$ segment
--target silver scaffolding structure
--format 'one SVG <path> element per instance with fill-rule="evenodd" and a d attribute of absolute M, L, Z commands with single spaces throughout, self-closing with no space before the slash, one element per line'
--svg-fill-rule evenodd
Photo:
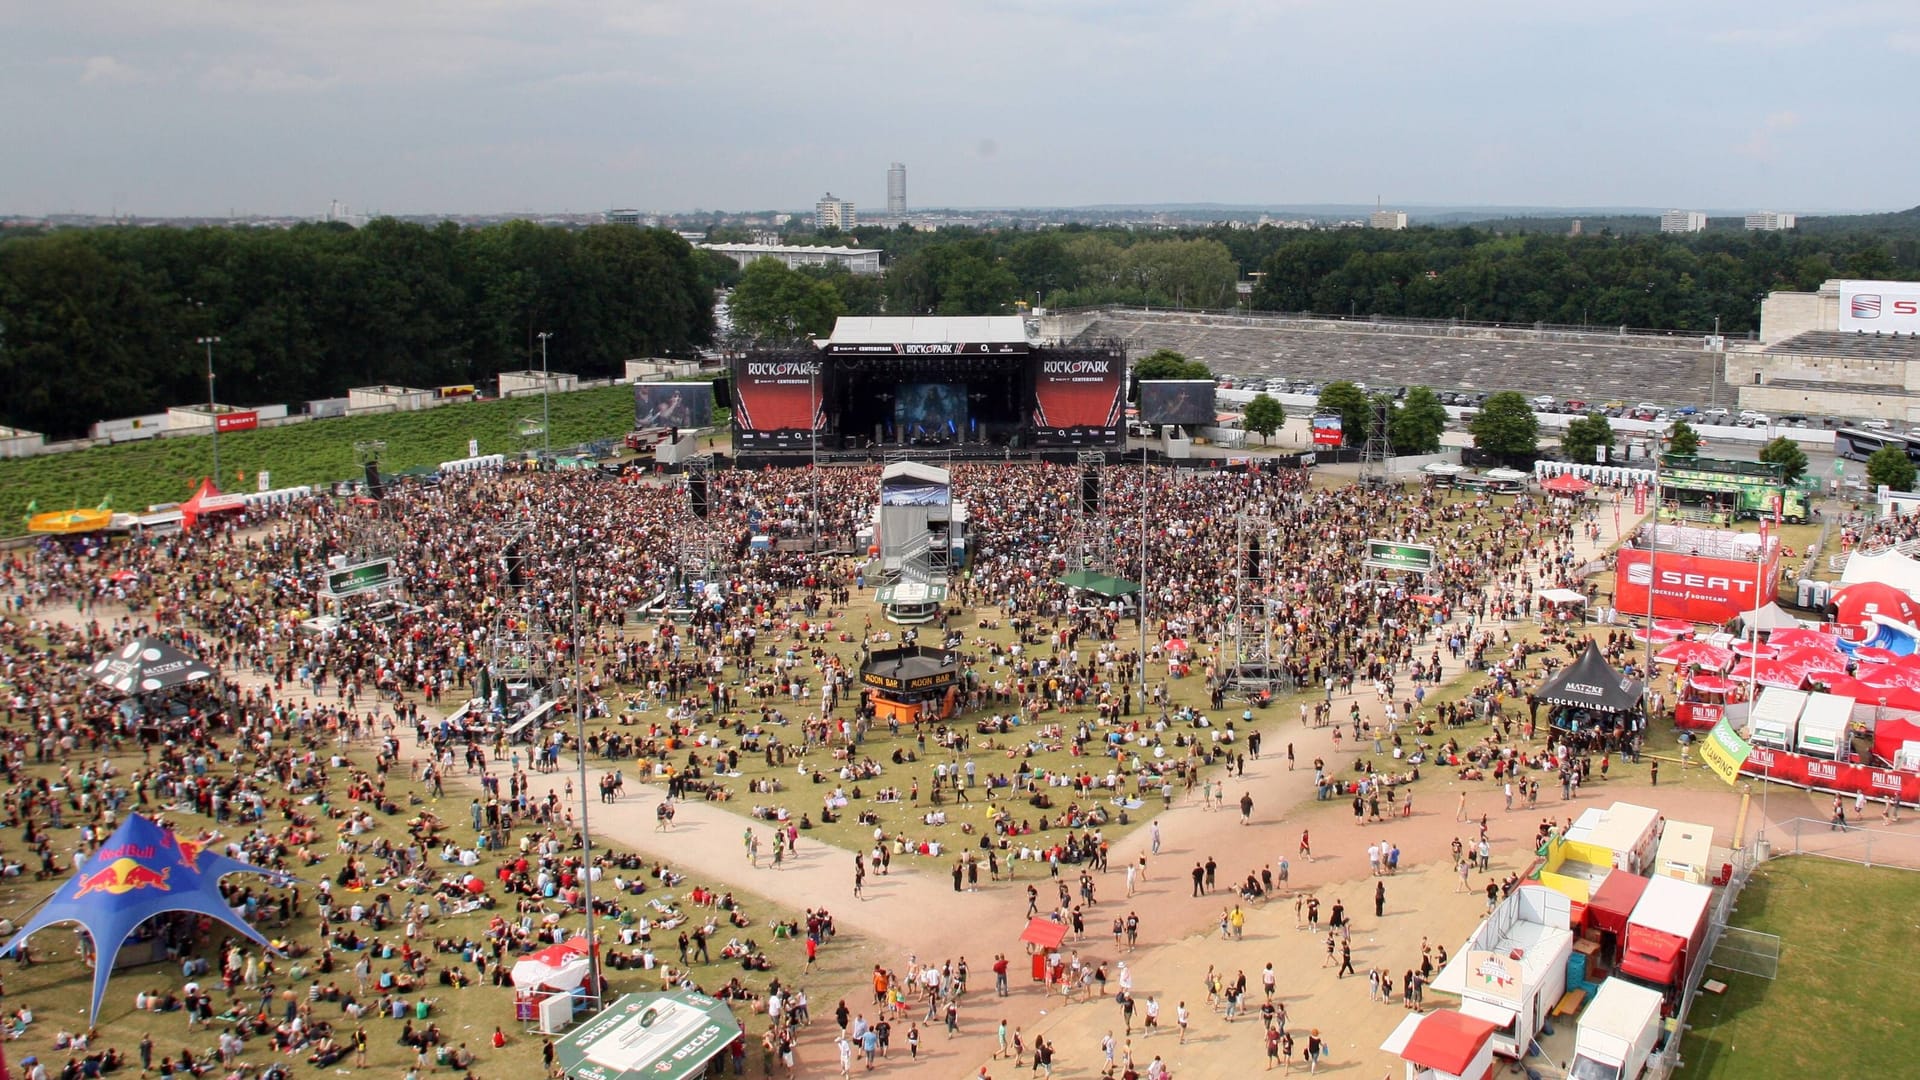
<path fill-rule="evenodd" d="M 1275 523 L 1242 512 L 1236 519 L 1236 559 L 1231 630 L 1232 654 L 1225 674 L 1230 688 L 1250 692 L 1278 688 L 1282 683 L 1278 665 L 1288 659 L 1273 650 L 1272 600 L 1276 578 L 1273 551 L 1281 533 Z"/>

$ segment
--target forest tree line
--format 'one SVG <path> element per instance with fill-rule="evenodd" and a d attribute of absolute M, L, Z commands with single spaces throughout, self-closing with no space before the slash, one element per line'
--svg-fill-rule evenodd
<path fill-rule="evenodd" d="M 626 358 L 686 353 L 713 338 L 713 292 L 706 259 L 673 232 L 610 226 L 573 230 L 517 223 L 485 228 L 432 227 L 380 219 L 361 228 L 316 224 L 289 229 L 111 228 L 8 233 L 0 240 L 0 423 L 64 438 L 82 435 L 93 421 L 149 413 L 208 398 L 205 337 L 215 337 L 216 396 L 224 404 L 298 404 L 369 384 L 491 386 L 498 371 L 541 366 L 539 332 L 547 331 L 549 368 L 590 378 L 621 374 Z"/>
<path fill-rule="evenodd" d="M 590 378 L 618 373 L 625 358 L 685 352 L 714 340 L 713 290 L 731 286 L 737 336 L 792 339 L 827 332 L 838 314 L 999 314 L 1030 304 L 1058 308 L 1116 304 L 1217 310 L 1239 307 L 1238 282 L 1252 280 L 1254 310 L 1704 331 L 1719 323 L 1731 337 L 1757 330 L 1761 299 L 1772 290 L 1812 290 L 1831 277 L 1920 279 L 1920 210 L 1875 219 L 1875 230 L 1634 236 L 1514 234 L 1477 227 L 1313 230 L 1217 227 L 1156 231 L 1076 226 L 1035 230 L 867 228 L 790 236 L 790 243 L 852 243 L 885 251 L 882 275 L 764 265 L 754 274 L 667 231 L 605 225 L 580 229 L 517 223 L 482 228 L 375 221 L 364 227 L 82 229 L 0 232 L 0 423 L 69 438 L 99 419 L 147 413 L 207 396 L 204 337 L 216 336 L 217 393 L 225 404 L 298 403 L 369 383 L 487 385 L 498 370 L 539 366 L 539 333 L 547 331 L 550 367 Z M 717 228 L 711 240 L 743 239 Z"/>
<path fill-rule="evenodd" d="M 1832 277 L 1920 279 L 1920 210 L 1872 218 L 1880 227 L 1870 231 L 1710 232 L 1690 235 L 1512 234 L 1477 227 L 1327 230 L 1210 228 L 1160 232 L 1074 226 L 1040 231 L 872 228 L 799 235 L 788 242 L 850 243 L 884 250 L 887 270 L 877 278 L 813 268 L 790 272 L 835 286 L 837 304 L 810 297 L 805 309 L 817 319 L 835 314 L 986 314 L 1012 311 L 1021 303 L 1064 309 L 1112 304 L 1231 310 L 1241 304 L 1235 285 L 1252 276 L 1254 310 L 1653 329 L 1707 333 L 1718 321 L 1724 333 L 1737 336 L 1758 330 L 1760 302 L 1769 291 L 1810 291 Z M 776 326 L 744 325 L 748 335 L 776 331 Z M 814 334 L 827 328 L 801 317 L 802 328 Z"/>

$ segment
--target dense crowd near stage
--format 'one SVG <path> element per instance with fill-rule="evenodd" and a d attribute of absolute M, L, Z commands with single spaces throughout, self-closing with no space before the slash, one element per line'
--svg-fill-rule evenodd
<path fill-rule="evenodd" d="M 335 867 L 314 886 L 233 879 L 225 887 L 236 913 L 289 946 L 276 961 L 210 925 L 175 942 L 175 955 L 211 959 L 200 979 L 235 991 L 219 1015 L 194 992 L 150 1007 L 224 1030 L 213 1052 L 140 1050 L 140 1061 L 164 1074 L 243 1075 L 242 1061 L 346 1061 L 373 1019 L 401 1020 L 420 1064 L 457 1066 L 483 1056 L 414 1013 L 422 992 L 496 983 L 521 953 L 562 939 L 560 914 L 580 910 L 582 874 L 613 883 L 594 903 L 621 924 L 621 963 L 754 1005 L 768 1058 L 790 1058 L 806 1002 L 794 971 L 765 975 L 760 926 L 718 885 L 672 903 L 660 898 L 695 884 L 670 863 L 611 850 L 591 871 L 581 867 L 571 781 L 543 776 L 571 746 L 570 722 L 511 744 L 480 708 L 460 726 L 441 719 L 477 694 L 503 618 L 547 628 L 539 648 L 558 671 L 578 668 L 596 756 L 689 797 L 771 803 L 772 792 L 717 781 L 746 755 L 817 762 L 831 814 L 903 797 L 886 761 L 855 750 L 871 712 L 859 695 L 858 666 L 898 630 L 852 614 L 865 558 L 851 540 L 873 511 L 877 467 L 715 472 L 709 514 L 696 517 L 677 478 L 585 472 L 480 472 L 393 487 L 380 505 L 322 498 L 227 518 L 195 532 L 145 539 L 66 538 L 15 551 L 0 561 L 0 738 L 5 746 L 6 875 L 66 875 L 132 811 L 271 870 Z M 954 496 L 971 507 L 968 563 L 936 628 L 960 653 L 964 681 L 953 731 L 1074 746 L 1090 763 L 1064 787 L 1019 768 L 943 786 L 1009 799 L 979 857 L 996 880 L 1017 861 L 1104 860 L 1099 833 L 1112 787 L 1148 802 L 1204 781 L 1200 766 L 1240 753 L 1222 677 L 1244 596 L 1265 601 L 1264 636 L 1296 689 L 1372 688 L 1407 725 L 1407 744 L 1449 735 L 1453 713 L 1414 721 L 1445 657 L 1492 674 L 1472 710 L 1515 699 L 1526 653 L 1499 625 L 1530 613 L 1536 589 L 1574 585 L 1574 537 L 1593 527 L 1585 509 L 1528 498 L 1467 501 L 1432 489 L 1310 485 L 1308 473 L 1106 468 L 1094 525 L 1077 521 L 1078 469 L 1009 462 L 954 466 Z M 351 619 L 318 632 L 308 624 L 327 563 L 373 514 L 388 522 L 408 604 L 385 620 Z M 162 700 L 126 700 L 88 677 L 85 664 L 126 639 L 151 633 L 219 665 L 220 678 Z M 1098 531 L 1115 575 L 1145 582 L 1146 626 L 1124 605 L 1061 585 L 1070 547 Z M 1362 567 L 1367 538 L 1434 543 L 1441 564 L 1415 588 Z M 484 771 L 471 811 L 449 820 L 388 792 L 398 776 L 437 792 Z M 1421 745 L 1417 753 L 1486 768 L 1515 758 L 1512 729 L 1495 728 L 1480 740 Z M 79 1037 L 67 1076 L 99 1075 L 109 1052 Z M 832 917 L 813 911 L 780 931 L 832 945 Z M 434 921 L 452 913 L 484 914 L 482 931 L 435 940 Z M 502 542 L 524 524 L 518 584 L 510 590 Z M 710 953 L 744 961 L 746 980 L 693 966 Z M 271 984 L 315 989 L 284 1001 L 245 996 Z M 1342 778 L 1356 799 L 1402 777 Z M 1201 702 L 1174 701 L 1175 678 L 1202 679 Z M 1261 538 L 1259 573 L 1243 582 L 1248 535 Z M 688 550 L 718 552 L 718 569 L 688 571 Z M 823 553 L 784 550 L 779 539 L 827 538 Z M 965 989 L 914 971 L 936 1000 Z M 879 849 L 924 852 L 927 840 L 900 834 Z M 971 853 L 955 864 L 955 890 L 975 872 Z M 1309 722 L 1341 724 L 1323 701 Z M 777 541 L 768 552 L 747 551 L 754 534 Z M 568 613 L 578 595 L 578 661 Z"/>

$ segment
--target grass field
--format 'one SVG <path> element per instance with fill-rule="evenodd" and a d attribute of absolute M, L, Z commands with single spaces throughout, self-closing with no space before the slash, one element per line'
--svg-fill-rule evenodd
<path fill-rule="evenodd" d="M 482 454 L 519 452 L 530 445 L 519 433 L 522 419 L 541 417 L 541 403 L 536 397 L 450 405 L 424 411 L 340 418 L 227 434 L 220 439 L 221 489 L 251 492 L 258 471 L 269 470 L 274 487 L 327 483 L 360 476 L 354 443 L 383 439 L 382 471 L 393 472 L 468 457 L 469 440 L 477 440 Z M 192 436 L 149 440 L 81 451 L 0 461 L 0 537 L 23 533 L 25 507 L 34 501 L 42 511 L 95 506 L 110 495 L 114 509 L 129 510 L 185 499 L 212 469 L 211 437 Z M 634 401 L 631 387 L 617 386 L 556 395 L 551 400 L 553 446 L 560 447 L 622 436 L 633 427 Z"/>
<path fill-rule="evenodd" d="M 645 897 L 621 897 L 626 909 L 640 912 L 651 897 L 684 898 L 695 883 L 730 889 L 754 924 L 750 930 L 734 930 L 723 919 L 710 964 L 693 964 L 694 978 L 715 989 L 733 975 L 763 994 L 770 978 L 801 982 L 819 1011 L 860 988 L 877 957 L 873 944 L 842 930 L 822 953 L 814 972 L 800 976 L 806 959 L 799 938 L 775 940 L 770 923 L 801 918 L 800 907 L 819 902 L 816 898 L 770 898 L 728 883 L 695 880 L 667 889 L 654 880 Z M 480 1058 L 475 1075 L 492 1078 L 540 1076 L 540 1037 L 513 1020 L 513 991 L 481 981 L 462 991 L 436 983 L 440 967 L 476 971 L 453 953 L 435 955 L 429 986 L 405 997 L 433 1000 L 432 1019 L 455 1046 L 463 1043 Z M 81 965 L 74 936 L 63 925 L 37 935 L 35 964 L 4 968 L 6 1008 L 30 1007 L 37 1017 L 29 1030 L 7 1048 L 10 1061 L 36 1053 L 55 1073 L 68 1055 L 49 1049 L 56 1031 L 84 1031 L 90 971 Z M 112 1046 L 131 1056 L 144 1034 L 154 1038 L 156 1068 L 163 1054 L 178 1058 L 182 1046 L 202 1057 L 225 1025 L 190 1032 L 182 1013 L 141 1013 L 132 1007 L 140 990 L 178 991 L 183 981 L 176 963 L 129 967 L 115 975 L 103 1002 L 93 1048 Z M 374 814 L 375 830 L 359 839 L 365 844 L 381 837 L 404 844 L 408 818 L 430 809 L 449 825 L 444 835 L 469 842 L 468 794 L 448 785 L 446 797 L 436 800 L 400 768 L 390 776 L 387 789 L 403 808 L 397 816 Z M 303 1001 L 311 978 L 352 990 L 354 954 L 340 953 L 333 975 L 291 979 L 293 965 L 312 967 L 316 954 L 279 963 L 279 973 L 262 978 L 274 1000 L 269 1012 L 280 1019 L 280 993 L 292 992 Z M 412 1062 L 412 1052 L 396 1042 L 402 1023 L 381 1017 L 364 1022 L 370 1036 L 368 1076 L 399 1077 Z M 510 896 L 494 909 L 442 917 L 422 927 L 422 941 L 480 939 L 494 915 L 516 918 Z M 31 906 L 60 883 L 36 881 L 29 875 L 0 881 L 0 914 L 19 924 Z M 736 962 L 720 959 L 718 946 L 734 935 L 755 940 L 776 964 L 771 973 L 745 973 Z M 333 842 L 333 824 L 327 822 L 320 864 L 299 869 L 302 896 L 312 897 L 317 881 L 335 876 L 345 861 Z M 312 947 L 319 942 L 313 903 L 308 899 L 287 928 L 264 932 Z M 659 971 L 606 970 L 613 994 L 660 989 Z M 221 991 L 217 967 L 210 981 L 216 1008 L 259 1006 L 261 990 Z M 337 1038 L 351 1035 L 354 1025 L 337 1004 L 317 1004 L 313 1017 L 334 1024 Z M 270 1039 L 253 1039 L 242 1059 L 262 1067 L 275 1059 Z M 655 933 L 653 945 L 662 962 L 677 962 L 676 930 Z M 145 765 L 139 752 L 110 755 L 123 776 Z M 601 920 L 603 948 L 617 946 L 619 925 L 610 918 Z M 500 856 L 483 851 L 477 873 L 490 877 Z M 511 1039 L 504 1051 L 486 1044 L 496 1025 Z M 362 742 L 351 754 L 363 768 L 369 764 L 372 744 Z M 198 830 L 208 819 L 181 813 L 182 826 Z M 56 845 L 65 845 L 74 830 L 70 818 L 67 829 L 54 831 Z M 396 925 L 377 937 L 396 945 L 403 935 Z M 316 1074 L 303 1058 L 295 1058 L 297 1075 Z M 595 835 L 596 851 L 624 849 Z M 227 825 L 228 836 L 242 835 L 248 826 Z M 393 890 L 395 908 L 407 898 L 404 890 Z M 766 1030 L 763 1016 L 749 1025 L 757 1032 Z M 578 929 L 580 917 L 570 914 L 565 925 Z M 430 860 L 436 868 L 446 869 L 436 853 Z M 398 964 L 375 962 L 375 972 Z"/>
<path fill-rule="evenodd" d="M 1759 869 L 1741 895 L 1733 925 L 1782 937 L 1777 979 L 1771 980 L 1710 967 L 1707 976 L 1728 984 L 1723 996 L 1703 993 L 1697 998 L 1682 1051 L 1685 1076 L 1747 1080 L 1817 1076 L 1898 1077 L 1912 1068 L 1911 1030 L 1920 1022 L 1920 1008 L 1905 977 L 1920 899 L 1920 874 L 1808 857 L 1774 859 Z"/>

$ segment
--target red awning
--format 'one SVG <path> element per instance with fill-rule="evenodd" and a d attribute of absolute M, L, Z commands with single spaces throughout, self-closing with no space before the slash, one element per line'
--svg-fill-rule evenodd
<path fill-rule="evenodd" d="M 1581 494 L 1590 490 L 1594 486 L 1587 481 L 1571 474 L 1563 474 L 1544 481 L 1541 485 L 1543 490 L 1556 494 Z"/>
<path fill-rule="evenodd" d="M 1058 949 L 1063 942 L 1067 932 L 1067 925 L 1043 918 L 1031 918 L 1020 936 L 1021 941 L 1038 945 L 1049 950 Z"/>
<path fill-rule="evenodd" d="M 1441 1009 L 1427 1015 L 1419 1024 L 1401 1052 L 1402 1059 L 1421 1067 L 1454 1076 L 1463 1076 L 1497 1028 L 1492 1022 L 1447 1009 Z"/>

